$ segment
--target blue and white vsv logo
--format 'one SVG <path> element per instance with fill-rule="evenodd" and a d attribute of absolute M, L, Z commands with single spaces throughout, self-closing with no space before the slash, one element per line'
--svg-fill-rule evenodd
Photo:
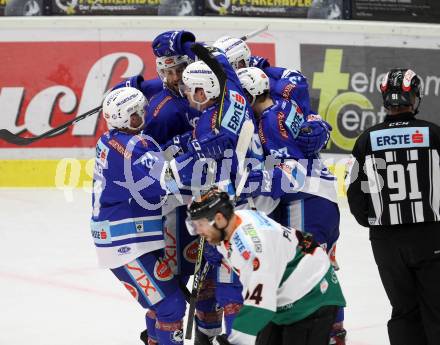
<path fill-rule="evenodd" d="M 370 133 L 370 137 L 372 149 L 374 151 L 386 150 L 391 149 L 406 148 L 429 147 L 429 127 L 407 127 L 405 128 L 395 128 L 376 131 Z"/>

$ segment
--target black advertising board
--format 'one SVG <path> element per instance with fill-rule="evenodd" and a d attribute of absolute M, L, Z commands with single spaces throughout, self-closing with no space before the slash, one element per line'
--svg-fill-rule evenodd
<path fill-rule="evenodd" d="M 343 0 L 252 0 L 200 0 L 204 1 L 203 6 L 204 15 L 211 16 L 236 16 L 259 17 L 279 17 L 302 18 L 340 19 L 342 19 L 343 13 Z"/>
<path fill-rule="evenodd" d="M 408 22 L 427 22 L 440 23 L 440 0 L 351 0 L 352 19 L 363 20 L 397 21 Z"/>
<path fill-rule="evenodd" d="M 52 0 L 52 11 L 53 15 L 165 15 L 174 16 L 195 15 L 195 0 Z"/>
<path fill-rule="evenodd" d="M 43 0 L 0 0 L 0 16 L 38 16 L 50 14 L 50 10 L 46 7 L 47 3 Z"/>
<path fill-rule="evenodd" d="M 382 122 L 386 114 L 382 104 L 382 99 L 379 89 L 379 85 L 385 73 L 392 68 L 411 68 L 420 76 L 425 95 L 421 104 L 419 118 L 428 120 L 440 125 L 440 72 L 437 66 L 440 59 L 440 51 L 433 49 L 418 49 L 390 47 L 386 48 L 379 47 L 316 45 L 302 44 L 300 48 L 301 60 L 301 71 L 308 77 L 312 108 L 331 124 L 333 128 L 329 152 L 343 153 L 351 151 L 355 140 L 360 133 L 367 128 L 377 123 Z"/>

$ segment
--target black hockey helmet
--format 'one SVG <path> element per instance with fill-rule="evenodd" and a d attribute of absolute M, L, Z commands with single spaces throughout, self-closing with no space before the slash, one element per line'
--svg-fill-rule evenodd
<path fill-rule="evenodd" d="M 201 197 L 199 201 L 195 200 L 189 205 L 188 210 L 188 214 L 191 220 L 196 220 L 206 218 L 211 221 L 217 213 L 221 213 L 225 218 L 229 220 L 232 216 L 234 211 L 234 206 L 227 193 L 219 191 L 217 187 L 213 187 L 204 194 Z"/>
<path fill-rule="evenodd" d="M 416 113 L 421 99 L 421 83 L 420 79 L 412 69 L 391 69 L 385 76 L 380 86 L 380 89 L 382 94 L 384 107 L 388 109 L 391 107 L 404 107 L 414 105 L 410 95 L 415 95 L 419 100 L 417 107 L 415 109 Z"/>

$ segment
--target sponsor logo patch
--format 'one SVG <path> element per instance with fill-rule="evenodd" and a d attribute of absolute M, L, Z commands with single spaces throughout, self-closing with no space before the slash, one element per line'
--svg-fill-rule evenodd
<path fill-rule="evenodd" d="M 260 262 L 258 258 L 257 257 L 255 258 L 254 259 L 252 263 L 253 263 L 253 271 L 257 271 L 258 270 L 260 266 Z"/>
<path fill-rule="evenodd" d="M 195 263 L 197 258 L 198 242 L 197 238 L 196 240 L 195 240 L 187 245 L 184 249 L 183 255 L 184 253 L 184 258 L 191 263 Z"/>
<path fill-rule="evenodd" d="M 137 221 L 135 222 L 136 232 L 141 233 L 139 232 L 144 232 L 144 228 L 143 221 Z"/>
<path fill-rule="evenodd" d="M 329 285 L 327 280 L 325 279 L 323 279 L 320 284 L 320 290 L 323 295 L 327 290 Z"/>
<path fill-rule="evenodd" d="M 237 92 L 232 90 L 229 93 L 229 101 L 230 103 L 222 121 L 222 126 L 235 134 L 238 134 L 242 123 L 245 117 L 246 109 L 246 102 L 243 96 Z"/>
<path fill-rule="evenodd" d="M 102 143 L 101 140 L 99 140 L 96 146 L 96 162 L 106 169 L 107 165 L 107 159 L 109 151 L 109 148 Z"/>
<path fill-rule="evenodd" d="M 179 344 L 183 342 L 183 330 L 177 330 L 173 332 L 172 337 L 172 341 Z"/>
<path fill-rule="evenodd" d="M 131 277 L 141 291 L 143 295 L 147 300 L 151 304 L 155 304 L 162 300 L 163 297 L 161 293 L 158 289 L 152 278 L 145 272 L 143 268 L 137 260 L 136 260 L 124 266 L 127 272 Z"/>
<path fill-rule="evenodd" d="M 167 264 L 166 262 L 162 261 L 156 261 L 154 269 L 154 274 L 156 279 L 160 281 L 168 281 L 172 279 L 173 277 L 173 273 L 171 269 Z"/>
<path fill-rule="evenodd" d="M 295 139 L 298 135 L 300 131 L 301 126 L 304 122 L 304 119 L 302 111 L 296 103 L 292 102 L 292 107 L 290 112 L 289 113 L 285 122 L 288 128 L 292 134 Z"/>
<path fill-rule="evenodd" d="M 372 149 L 374 151 L 398 149 L 400 148 L 429 147 L 429 127 L 407 127 L 405 128 L 394 128 L 386 129 L 370 132 L 370 137 Z"/>
<path fill-rule="evenodd" d="M 131 249 L 131 248 L 127 246 L 122 246 L 124 247 L 120 247 L 117 251 L 119 255 L 125 255 L 130 253 Z"/>
<path fill-rule="evenodd" d="M 105 222 L 91 222 L 91 233 L 95 243 L 98 244 L 108 244 L 112 242 L 111 237 L 109 226 L 108 222 L 104 221 Z"/>
<path fill-rule="evenodd" d="M 123 282 L 123 284 L 125 287 L 136 300 L 138 300 L 139 295 L 137 289 L 132 285 L 126 282 Z"/>

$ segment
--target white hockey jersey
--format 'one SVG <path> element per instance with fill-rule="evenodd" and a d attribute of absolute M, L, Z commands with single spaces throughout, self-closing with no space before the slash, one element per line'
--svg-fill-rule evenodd
<path fill-rule="evenodd" d="M 220 244 L 218 249 L 238 274 L 243 285 L 244 304 L 233 324 L 233 329 L 228 340 L 235 345 L 247 345 L 254 344 L 259 331 L 271 321 L 277 324 L 290 324 L 303 319 L 325 305 L 344 306 L 345 302 L 336 275 L 323 248 L 317 247 L 310 253 L 306 253 L 296 234 L 296 230 L 287 228 L 272 220 L 260 212 L 248 210 L 236 211 L 237 219 L 237 227 L 229 241 L 225 241 Z"/>

